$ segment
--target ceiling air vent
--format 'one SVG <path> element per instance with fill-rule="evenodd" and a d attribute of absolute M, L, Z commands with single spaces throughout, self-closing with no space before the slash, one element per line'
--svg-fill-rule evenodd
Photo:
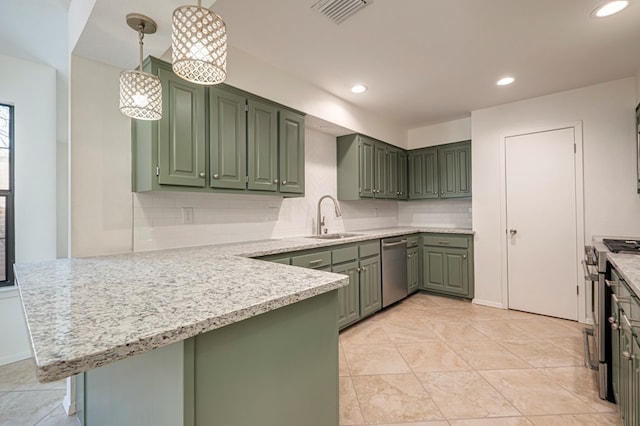
<path fill-rule="evenodd" d="M 373 2 L 373 0 L 320 0 L 310 7 L 328 18 L 336 24 L 339 24 L 343 22 L 348 18 L 357 12 Z"/>

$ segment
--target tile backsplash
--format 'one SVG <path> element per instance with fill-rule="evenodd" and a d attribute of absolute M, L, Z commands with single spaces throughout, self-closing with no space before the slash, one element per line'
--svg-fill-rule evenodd
<path fill-rule="evenodd" d="M 285 199 L 274 195 L 225 194 L 213 193 L 165 192 L 133 193 L 134 251 L 139 251 L 265 239 L 312 235 L 315 231 L 317 202 L 322 195 L 329 194 L 335 197 L 337 185 L 335 137 L 308 129 L 306 133 L 305 154 L 306 165 L 305 176 L 305 197 Z M 401 202 L 381 200 L 340 201 L 343 216 L 336 218 L 331 201 L 325 200 L 321 206 L 329 232 L 356 231 L 366 229 L 404 226 L 471 227 L 471 200 L 442 200 Z M 183 208 L 193 209 L 192 223 L 188 224 Z"/>
<path fill-rule="evenodd" d="M 398 223 L 402 226 L 421 226 L 467 228 L 472 228 L 472 204 L 471 199 L 452 199 L 448 200 L 432 200 L 414 201 L 399 203 L 398 212 Z"/>

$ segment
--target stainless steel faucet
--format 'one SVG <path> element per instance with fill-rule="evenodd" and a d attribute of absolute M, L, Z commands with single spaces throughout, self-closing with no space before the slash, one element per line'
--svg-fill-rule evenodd
<path fill-rule="evenodd" d="M 319 199 L 317 209 L 317 235 L 322 235 L 322 228 L 325 224 L 325 217 L 321 215 L 321 204 L 324 199 L 328 198 L 332 200 L 334 204 L 335 211 L 336 217 L 341 217 L 342 213 L 337 200 L 333 196 L 329 195 L 324 195 Z"/>

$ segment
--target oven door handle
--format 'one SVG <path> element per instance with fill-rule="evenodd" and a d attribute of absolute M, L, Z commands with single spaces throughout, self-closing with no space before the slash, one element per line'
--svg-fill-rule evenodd
<path fill-rule="evenodd" d="M 589 268 L 586 261 L 584 260 L 581 261 L 584 271 L 584 278 L 585 280 L 593 282 L 598 281 L 598 274 L 592 274 L 589 270 Z"/>

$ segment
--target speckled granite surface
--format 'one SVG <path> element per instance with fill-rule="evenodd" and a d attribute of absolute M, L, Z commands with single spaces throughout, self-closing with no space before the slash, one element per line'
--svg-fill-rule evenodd
<path fill-rule="evenodd" d="M 635 292 L 636 296 L 640 297 L 640 255 L 631 254 L 607 253 L 607 258 L 624 279 L 632 290 Z"/>
<path fill-rule="evenodd" d="M 360 236 L 336 240 L 323 240 L 308 238 L 295 238 L 135 253 L 79 259 L 68 259 L 15 265 L 16 279 L 23 303 L 40 381 L 50 382 L 163 346 L 255 316 L 346 285 L 348 280 L 346 276 L 276 264 L 248 258 L 420 232 L 439 232 L 473 234 L 471 230 L 431 228 L 390 228 L 370 231 L 356 231 Z"/>

